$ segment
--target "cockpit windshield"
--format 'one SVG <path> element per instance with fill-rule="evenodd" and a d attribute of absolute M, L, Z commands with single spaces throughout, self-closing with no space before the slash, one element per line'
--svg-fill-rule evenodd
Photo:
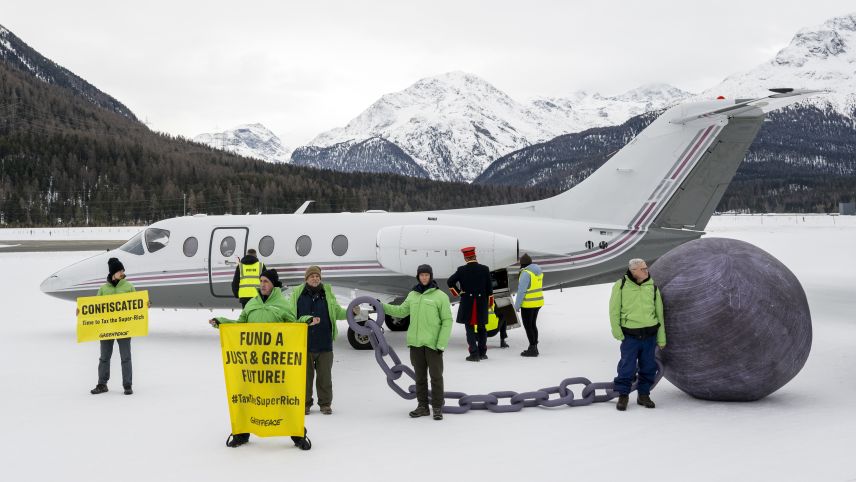
<path fill-rule="evenodd" d="M 145 254 L 142 240 L 143 232 L 141 231 L 134 236 L 121 246 L 120 245 L 119 249 L 130 253 L 136 255 L 141 255 Z"/>
<path fill-rule="evenodd" d="M 149 228 L 145 230 L 145 241 L 148 252 L 153 253 L 165 247 L 169 243 L 170 231 L 157 228 Z"/>

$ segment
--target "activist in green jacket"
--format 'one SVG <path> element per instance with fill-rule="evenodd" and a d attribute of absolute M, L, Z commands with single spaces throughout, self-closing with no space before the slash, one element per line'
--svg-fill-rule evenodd
<path fill-rule="evenodd" d="M 410 322 L 407 333 L 407 343 L 410 348 L 410 356 L 415 374 L 415 381 L 418 406 L 408 414 L 413 418 L 430 415 L 428 407 L 428 373 L 431 379 L 431 400 L 434 420 L 443 420 L 442 409 L 444 403 L 443 352 L 447 347 L 452 327 L 452 320 L 449 296 L 438 288 L 431 266 L 425 264 L 417 268 L 417 283 L 401 305 L 382 304 L 385 313 L 398 317 L 410 316 Z"/>
<path fill-rule="evenodd" d="M 436 282 L 431 279 L 431 284 L 426 287 L 418 285 L 410 292 L 402 304 L 397 306 L 383 303 L 384 313 L 399 318 L 410 316 L 410 323 L 407 331 L 406 342 L 409 347 L 427 347 L 434 350 L 445 351 L 451 334 L 452 318 L 449 297 L 442 291 L 437 288 Z"/>
<path fill-rule="evenodd" d="M 127 293 L 136 291 L 134 286 L 125 279 L 125 270 L 123 264 L 116 258 L 109 258 L 107 282 L 98 289 L 97 296 L 103 296 Z M 90 394 L 100 394 L 108 391 L 107 383 L 110 377 L 110 362 L 112 355 L 114 343 L 113 339 L 99 340 L 100 348 L 100 355 L 98 369 L 98 381 L 95 388 L 90 390 Z M 119 347 L 122 371 L 124 395 L 133 395 L 132 384 L 131 338 L 119 338 L 114 340 Z"/>
<path fill-rule="evenodd" d="M 244 308 L 236 321 L 223 317 L 218 317 L 208 321 L 215 328 L 224 323 L 264 323 L 287 322 L 312 322 L 309 324 L 317 324 L 319 319 L 306 316 L 297 321 L 281 291 L 281 285 L 276 269 L 264 270 L 260 277 L 259 295 L 249 301 Z M 230 447 L 237 447 L 249 442 L 249 433 L 229 434 L 226 445 Z M 293 443 L 303 450 L 311 449 L 311 443 L 307 437 L 292 436 Z"/>
<path fill-rule="evenodd" d="M 298 320 L 296 315 L 280 289 L 278 287 L 274 287 L 268 296 L 260 295 L 250 300 L 242 311 L 237 320 L 233 320 L 223 317 L 216 317 L 215 319 L 219 324 L 228 323 L 261 323 L 284 322 L 296 322 L 307 323 L 313 320 L 311 316 L 305 316 Z"/>
<path fill-rule="evenodd" d="M 638 396 L 636 403 L 650 409 L 655 408 L 655 404 L 650 396 L 650 392 L 655 383 L 658 369 L 656 358 L 656 347 L 665 348 L 666 342 L 662 296 L 650 275 L 645 260 L 637 258 L 629 260 L 627 273 L 613 285 L 609 306 L 610 323 L 613 336 L 620 341 L 620 358 L 617 368 L 617 375 L 613 381 L 613 388 L 619 395 L 616 407 L 619 411 L 627 410 L 630 392 L 635 388 Z"/>
<path fill-rule="evenodd" d="M 135 292 L 136 290 L 132 283 L 128 282 L 125 278 L 121 278 L 115 286 L 111 283 L 106 283 L 100 287 L 98 293 L 97 291 L 97 296 L 102 296 L 120 294 L 132 292 Z"/>
<path fill-rule="evenodd" d="M 322 282 L 322 271 L 319 266 L 311 265 L 305 270 L 304 281 L 292 291 L 290 302 L 291 308 L 299 315 L 307 315 L 320 318 L 320 323 L 311 327 L 308 331 L 307 344 L 307 359 L 305 408 L 307 416 L 316 400 L 313 396 L 317 394 L 317 400 L 322 414 L 329 415 L 333 414 L 332 403 L 333 399 L 332 372 L 334 361 L 333 342 L 338 333 L 336 320 L 346 319 L 346 309 L 339 305 L 330 285 Z"/>
<path fill-rule="evenodd" d="M 612 335 L 619 341 L 623 340 L 625 336 L 622 327 L 634 330 L 659 325 L 657 332 L 657 344 L 662 347 L 666 345 L 666 339 L 662 297 L 651 276 L 639 283 L 629 270 L 623 278 L 615 282 L 613 286 L 609 306 L 609 311 Z"/>
<path fill-rule="evenodd" d="M 343 320 L 347 319 L 347 310 L 339 305 L 330 285 L 326 283 L 322 284 L 324 290 L 325 298 L 328 309 L 332 333 L 332 338 L 334 341 L 338 334 L 336 320 Z M 306 287 L 306 283 L 303 283 L 293 289 L 288 302 L 289 308 L 291 313 L 297 313 L 297 305 L 300 297 Z"/>

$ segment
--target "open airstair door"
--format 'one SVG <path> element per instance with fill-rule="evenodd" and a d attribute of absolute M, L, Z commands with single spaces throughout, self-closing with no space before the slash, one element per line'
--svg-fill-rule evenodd
<path fill-rule="evenodd" d="M 245 227 L 219 227 L 212 230 L 209 246 L 208 259 L 209 282 L 212 295 L 216 297 L 234 297 L 231 288 L 231 282 L 240 258 L 245 254 L 249 229 Z"/>

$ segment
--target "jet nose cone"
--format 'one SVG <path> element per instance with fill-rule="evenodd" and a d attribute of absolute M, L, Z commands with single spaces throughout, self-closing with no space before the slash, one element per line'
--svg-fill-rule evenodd
<path fill-rule="evenodd" d="M 48 294 L 53 294 L 60 289 L 62 283 L 61 278 L 56 274 L 54 274 L 42 281 L 40 288 L 43 293 Z"/>

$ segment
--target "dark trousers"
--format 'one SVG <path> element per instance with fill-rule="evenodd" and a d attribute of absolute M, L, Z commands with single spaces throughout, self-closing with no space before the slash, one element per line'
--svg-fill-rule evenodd
<path fill-rule="evenodd" d="M 500 339 L 504 341 L 507 337 L 507 325 L 506 321 L 504 317 L 500 317 L 499 320 L 499 329 Z"/>
<path fill-rule="evenodd" d="M 480 323 L 478 326 L 478 331 L 476 332 L 473 325 L 467 323 L 465 327 L 469 353 L 472 355 L 486 355 L 487 347 L 487 337 L 485 325 Z"/>
<path fill-rule="evenodd" d="M 305 407 L 311 407 L 313 403 L 313 380 L 317 377 L 317 389 L 319 406 L 331 406 L 333 396 L 332 385 L 332 368 L 334 356 L 332 351 L 325 352 L 308 352 L 307 355 L 308 360 L 306 378 L 306 390 Z"/>
<path fill-rule="evenodd" d="M 442 352 L 426 347 L 410 347 L 410 357 L 416 376 L 415 382 L 418 406 L 428 406 L 428 376 L 430 372 L 431 386 L 431 405 L 434 407 L 442 407 L 444 403 L 443 364 Z"/>
<path fill-rule="evenodd" d="M 633 380 L 637 373 L 638 367 L 638 379 L 637 394 L 642 395 L 649 395 L 651 387 L 655 380 L 657 367 L 655 358 L 656 336 L 651 336 L 644 339 L 639 339 L 626 335 L 620 346 L 621 358 L 617 367 L 617 376 L 614 380 L 614 388 L 620 395 L 626 395 L 630 393 Z"/>
<path fill-rule="evenodd" d="M 538 343 L 538 331 L 536 323 L 538 314 L 540 307 L 535 308 L 521 308 L 521 313 L 522 323 L 524 327 L 529 344 L 535 347 Z"/>
<path fill-rule="evenodd" d="M 98 369 L 98 384 L 107 384 L 110 377 L 110 363 L 113 351 L 114 340 L 100 340 L 100 355 Z M 131 342 L 130 338 L 115 339 L 119 346 L 123 382 L 123 386 L 130 386 L 132 383 Z"/>

